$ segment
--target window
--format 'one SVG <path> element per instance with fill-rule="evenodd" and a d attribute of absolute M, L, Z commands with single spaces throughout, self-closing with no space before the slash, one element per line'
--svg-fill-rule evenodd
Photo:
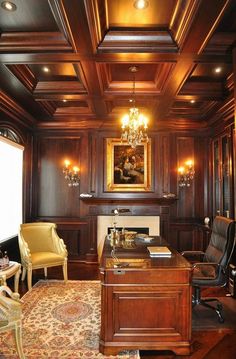
<path fill-rule="evenodd" d="M 22 202 L 23 180 L 23 153 L 24 147 L 19 144 L 8 139 L 2 136 L 2 134 L 6 135 L 0 128 L 0 167 L 1 171 L 0 180 L 0 217 L 1 221 L 0 230 L 0 242 L 17 235 L 19 228 L 19 226 L 22 222 Z"/>

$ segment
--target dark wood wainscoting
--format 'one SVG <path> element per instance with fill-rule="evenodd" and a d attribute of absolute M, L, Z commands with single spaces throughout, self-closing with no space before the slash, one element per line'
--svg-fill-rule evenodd
<path fill-rule="evenodd" d="M 191 221 L 187 220 L 180 223 L 176 221 L 177 222 L 170 222 L 169 231 L 169 243 L 177 250 L 181 252 L 188 250 L 198 250 L 205 251 L 210 240 L 211 228 L 208 226 L 206 226 L 198 221 Z"/>

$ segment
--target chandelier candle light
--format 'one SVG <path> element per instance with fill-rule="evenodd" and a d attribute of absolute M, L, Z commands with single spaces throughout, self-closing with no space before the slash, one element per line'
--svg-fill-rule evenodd
<path fill-rule="evenodd" d="M 71 168 L 71 164 L 69 160 L 65 160 L 64 163 L 63 174 L 65 175 L 65 179 L 68 181 L 68 185 L 69 187 L 74 186 L 74 187 L 79 186 L 80 180 L 79 169 L 77 166 L 73 166 L 73 168 Z"/>
<path fill-rule="evenodd" d="M 122 119 L 122 129 L 121 140 L 122 142 L 126 141 L 133 149 L 142 142 L 148 142 L 147 128 L 148 120 L 143 114 L 139 113 L 139 109 L 136 107 L 135 98 L 135 74 L 138 70 L 136 66 L 129 67 L 129 72 L 133 73 L 133 98 L 131 101 L 133 105 L 129 110 L 129 114 L 126 114 Z"/>
<path fill-rule="evenodd" d="M 194 170 L 194 164 L 192 160 L 189 160 L 185 162 L 184 166 L 179 167 L 178 170 L 178 175 L 179 187 L 190 187 L 191 183 L 191 182 L 194 178 L 195 171 Z"/>

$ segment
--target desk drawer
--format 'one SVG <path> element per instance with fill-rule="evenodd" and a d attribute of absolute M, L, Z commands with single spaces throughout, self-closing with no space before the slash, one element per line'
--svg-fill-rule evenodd
<path fill-rule="evenodd" d="M 119 269 L 110 270 L 103 273 L 101 279 L 104 284 L 163 284 L 161 285 L 170 284 L 190 284 L 191 271 L 187 269 L 179 270 L 175 271 L 175 270 L 166 269 L 154 270 L 135 270 Z"/>

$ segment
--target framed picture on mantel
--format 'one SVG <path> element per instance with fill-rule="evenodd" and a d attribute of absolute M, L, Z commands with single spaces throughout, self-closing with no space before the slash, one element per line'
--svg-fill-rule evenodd
<path fill-rule="evenodd" d="M 144 143 L 133 148 L 129 145 L 124 143 L 119 139 L 111 138 L 106 138 L 106 152 L 105 185 L 105 190 L 109 192 L 138 192 L 142 191 L 146 192 L 151 190 L 151 146 L 150 139 L 148 143 Z"/>

